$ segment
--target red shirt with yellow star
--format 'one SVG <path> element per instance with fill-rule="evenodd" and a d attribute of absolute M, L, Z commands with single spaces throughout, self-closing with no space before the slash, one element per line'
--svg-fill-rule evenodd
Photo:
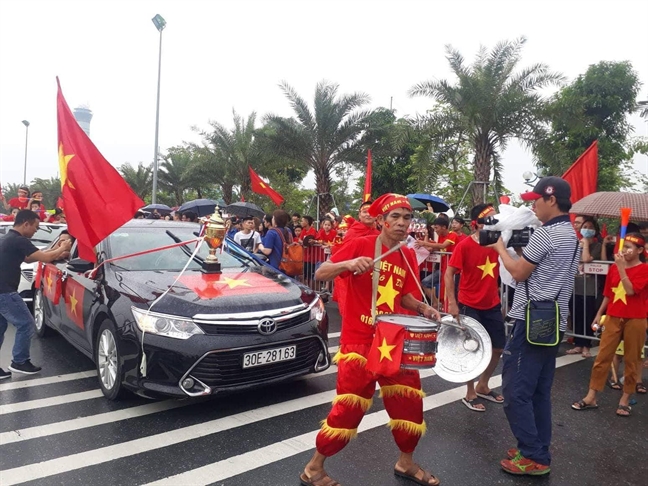
<path fill-rule="evenodd" d="M 400 302 L 404 295 L 411 294 L 419 301 L 422 297 L 415 280 L 418 276 L 411 273 L 405 260 L 406 256 L 413 271 L 417 271 L 417 263 L 413 251 L 403 247 L 402 252 L 398 251 L 391 254 L 379 262 L 380 272 L 376 303 L 377 315 L 384 314 L 412 314 L 412 312 L 401 307 Z M 341 298 L 345 299 L 344 312 L 340 343 L 345 344 L 372 344 L 375 329 L 372 322 L 372 271 L 359 275 L 354 275 L 349 272 L 341 274 L 347 285 L 347 293 Z M 375 252 L 376 236 L 368 236 L 353 239 L 345 242 L 341 247 L 330 259 L 333 264 L 363 256 L 375 259 Z M 383 245 L 380 254 L 384 253 L 390 249 Z"/>
<path fill-rule="evenodd" d="M 611 316 L 622 318 L 636 318 L 640 319 L 645 318 L 648 312 L 648 264 L 640 264 L 625 270 L 635 292 L 632 296 L 627 294 L 622 284 L 617 265 L 611 265 L 606 279 L 604 291 L 604 296 L 610 299 L 608 304 L 606 313 Z"/>
<path fill-rule="evenodd" d="M 460 303 L 473 308 L 481 310 L 491 309 L 500 303 L 498 279 L 499 273 L 498 253 L 493 249 L 480 246 L 472 237 L 468 237 L 455 246 L 448 265 L 458 269 L 461 274 L 457 299 Z"/>

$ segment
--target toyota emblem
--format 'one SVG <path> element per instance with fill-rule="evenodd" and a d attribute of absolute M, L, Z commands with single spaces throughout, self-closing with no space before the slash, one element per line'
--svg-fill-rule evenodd
<path fill-rule="evenodd" d="M 259 333 L 263 335 L 270 335 L 276 332 L 277 328 L 277 325 L 275 320 L 271 318 L 267 317 L 268 318 L 263 318 L 259 321 L 258 328 Z"/>

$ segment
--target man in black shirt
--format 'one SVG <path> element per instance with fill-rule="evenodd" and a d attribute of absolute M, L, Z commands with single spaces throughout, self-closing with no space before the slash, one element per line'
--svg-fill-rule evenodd
<path fill-rule="evenodd" d="M 39 372 L 41 368 L 32 364 L 30 360 L 30 342 L 35 327 L 34 320 L 25 303 L 17 292 L 21 276 L 20 266 L 22 262 L 32 263 L 37 261 L 48 263 L 58 259 L 71 248 L 71 241 L 65 241 L 58 245 L 56 249 L 40 250 L 34 246 L 30 240 L 38 229 L 40 220 L 39 215 L 29 210 L 22 210 L 16 215 L 13 228 L 9 230 L 7 234 L 0 238 L 0 347 L 4 340 L 4 335 L 10 322 L 17 328 L 13 350 L 13 359 L 9 369 L 15 373 L 32 374 Z M 10 378 L 11 374 L 0 368 L 0 379 Z"/>

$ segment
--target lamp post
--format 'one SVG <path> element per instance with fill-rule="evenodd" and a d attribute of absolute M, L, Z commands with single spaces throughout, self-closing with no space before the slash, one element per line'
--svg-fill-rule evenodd
<path fill-rule="evenodd" d="M 162 16 L 158 14 L 156 14 L 152 21 L 160 34 L 159 45 L 158 74 L 157 87 L 156 117 L 155 134 L 154 159 L 153 164 L 152 198 L 152 204 L 156 203 L 157 182 L 158 174 L 158 152 L 159 148 L 158 144 L 159 136 L 159 118 L 160 96 L 161 67 L 162 51 L 162 32 L 166 26 L 166 22 Z"/>
<path fill-rule="evenodd" d="M 24 170 L 23 185 L 26 185 L 26 176 L 27 164 L 28 142 L 28 130 L 30 123 L 26 120 L 22 120 L 23 125 L 24 125 L 26 130 L 25 141 L 25 151 Z"/>

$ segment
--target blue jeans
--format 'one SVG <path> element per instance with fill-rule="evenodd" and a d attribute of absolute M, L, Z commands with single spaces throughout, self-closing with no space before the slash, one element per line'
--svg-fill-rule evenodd
<path fill-rule="evenodd" d="M 516 320 L 510 337 L 503 351 L 502 392 L 504 399 L 504 410 L 512 432 L 518 441 L 517 445 L 522 456 L 544 465 L 550 465 L 551 459 L 549 448 L 552 434 L 551 393 L 555 370 L 556 358 L 559 346 L 544 347 L 529 344 L 526 339 L 526 326 L 524 320 Z"/>
<path fill-rule="evenodd" d="M 16 332 L 13 350 L 13 362 L 17 364 L 22 364 L 30 359 L 30 343 L 35 330 L 35 325 L 33 317 L 25 303 L 17 292 L 0 294 L 0 348 L 4 340 L 4 335 L 10 321 L 16 328 Z"/>

